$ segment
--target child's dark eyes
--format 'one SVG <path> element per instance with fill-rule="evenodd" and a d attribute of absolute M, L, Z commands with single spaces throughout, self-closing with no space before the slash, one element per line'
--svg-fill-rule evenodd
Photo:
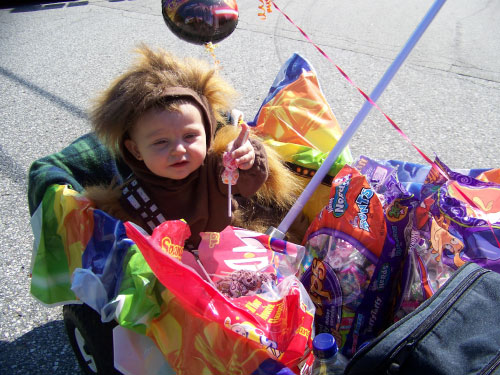
<path fill-rule="evenodd" d="M 197 139 L 200 135 L 199 133 L 188 133 L 184 135 L 183 136 L 183 140 L 186 142 L 190 143 L 196 141 Z M 152 142 L 153 147 L 154 146 L 163 147 L 170 145 L 170 141 L 167 139 L 159 139 Z"/>
<path fill-rule="evenodd" d="M 198 134 L 190 133 L 191 134 L 186 134 L 184 138 L 189 141 L 191 141 L 197 138 Z"/>
<path fill-rule="evenodd" d="M 168 144 L 168 141 L 166 140 L 161 139 L 163 140 L 158 140 L 154 142 L 153 141 L 153 145 L 157 145 L 159 146 Z"/>

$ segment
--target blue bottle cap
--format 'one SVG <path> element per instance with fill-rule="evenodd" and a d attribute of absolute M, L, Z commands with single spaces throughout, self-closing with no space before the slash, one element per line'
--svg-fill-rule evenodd
<path fill-rule="evenodd" d="M 313 341 L 313 351 L 316 358 L 322 359 L 326 359 L 331 357 L 338 352 L 338 347 L 334 336 L 329 333 L 321 333 L 316 335 Z"/>

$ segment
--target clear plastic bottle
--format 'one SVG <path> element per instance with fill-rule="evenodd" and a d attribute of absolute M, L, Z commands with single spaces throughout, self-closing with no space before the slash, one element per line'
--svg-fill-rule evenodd
<path fill-rule="evenodd" d="M 321 333 L 316 335 L 313 341 L 313 351 L 315 357 L 312 368 L 312 375 L 337 375 L 344 374 L 344 370 L 347 364 L 347 359 L 339 351 L 335 338 L 330 333 Z"/>

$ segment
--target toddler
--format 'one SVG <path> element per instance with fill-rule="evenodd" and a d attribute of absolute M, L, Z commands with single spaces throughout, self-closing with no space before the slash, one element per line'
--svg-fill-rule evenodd
<path fill-rule="evenodd" d="M 222 114 L 230 110 L 236 92 L 216 71 L 203 61 L 191 59 L 180 59 L 163 50 L 154 51 L 143 45 L 139 50 L 141 58 L 133 67 L 117 78 L 97 100 L 91 114 L 93 129 L 101 141 L 130 167 L 132 173 L 122 186 L 105 188 L 95 187 L 87 188 L 87 195 L 103 210 L 124 221 L 131 221 L 139 225 L 148 232 L 165 220 L 184 219 L 189 225 L 192 234 L 186 243 L 186 248 L 196 248 L 200 241 L 200 232 L 211 231 L 219 232 L 232 222 L 227 212 L 228 188 L 222 181 L 221 176 L 224 169 L 222 162 L 222 152 L 214 152 L 216 142 L 214 138 L 217 125 L 225 120 Z M 266 152 L 263 144 L 251 136 L 246 140 L 242 132 L 230 141 L 225 137 L 223 150 L 231 153 L 239 170 L 239 177 L 236 184 L 232 186 L 232 193 L 247 198 L 253 196 L 266 181 L 269 173 Z"/>

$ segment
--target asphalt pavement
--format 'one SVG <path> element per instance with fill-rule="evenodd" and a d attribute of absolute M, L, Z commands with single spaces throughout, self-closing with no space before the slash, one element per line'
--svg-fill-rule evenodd
<path fill-rule="evenodd" d="M 77 374 L 79 370 L 64 330 L 60 308 L 40 305 L 29 293 L 32 237 L 27 202 L 27 174 L 30 164 L 38 158 L 60 150 L 77 137 L 89 131 L 87 114 L 92 98 L 132 62 L 134 47 L 143 42 L 153 47 L 163 47 L 180 55 L 212 59 L 204 47 L 186 43 L 175 36 L 166 26 L 161 16 L 161 0 L 83 1 L 34 3 L 18 1 L 0 2 L 0 230 L 4 235 L 0 250 L 0 374 Z M 285 17 L 275 10 L 262 21 L 258 16 L 259 0 L 239 0 L 239 25 L 229 37 L 218 44 L 215 50 L 222 72 L 242 94 L 237 107 L 244 112 L 247 119 L 252 119 L 266 95 L 281 65 L 295 52 L 307 58 L 316 69 L 323 92 L 343 129 L 348 126 L 365 101 L 356 88 L 369 94 L 433 3 L 429 0 L 349 0 L 276 0 L 276 4 L 323 49 L 331 61 L 320 54 Z M 452 168 L 500 168 L 499 156 L 495 154 L 500 136 L 500 2 L 487 0 L 454 0 L 446 3 L 378 102 L 381 109 L 392 118 L 419 148 L 432 157 L 436 154 Z M 373 109 L 348 145 L 355 157 L 362 154 L 378 159 L 394 159 L 426 163 L 412 146 L 397 133 L 379 111 Z M 350 84 L 339 72 L 335 65 L 342 68 L 355 84 Z"/>

